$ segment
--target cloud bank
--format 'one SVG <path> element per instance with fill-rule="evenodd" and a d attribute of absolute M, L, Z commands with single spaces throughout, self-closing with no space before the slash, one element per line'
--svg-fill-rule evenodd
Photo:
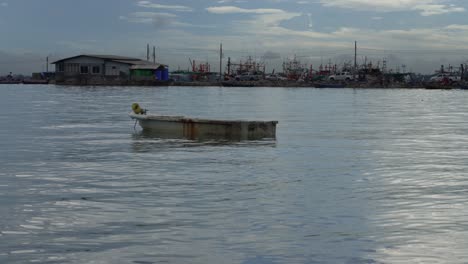
<path fill-rule="evenodd" d="M 320 2 L 323 6 L 330 7 L 346 8 L 350 9 L 359 10 L 383 12 L 404 11 L 418 11 L 421 15 L 426 16 L 446 14 L 456 12 L 464 12 L 465 8 L 457 6 L 453 4 L 448 4 L 447 1 L 441 0 L 378 0 L 380 1 L 372 0 L 320 0 Z"/>

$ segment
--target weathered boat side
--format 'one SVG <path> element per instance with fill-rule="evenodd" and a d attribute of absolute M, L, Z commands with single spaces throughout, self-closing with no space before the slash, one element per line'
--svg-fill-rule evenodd
<path fill-rule="evenodd" d="M 168 116 L 144 115 L 131 113 L 130 117 L 137 120 L 142 128 L 145 130 L 153 132 L 160 137 L 169 138 L 205 139 L 218 139 L 241 140 L 251 140 L 267 138 L 276 138 L 276 129 L 277 121 L 267 121 L 215 120 L 188 118 L 180 116 Z"/>

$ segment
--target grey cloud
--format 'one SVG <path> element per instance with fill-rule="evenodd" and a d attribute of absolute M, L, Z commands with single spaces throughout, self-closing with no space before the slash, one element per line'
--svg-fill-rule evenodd
<path fill-rule="evenodd" d="M 271 51 L 267 51 L 262 57 L 264 58 L 262 59 L 269 60 L 279 59 L 281 58 L 281 54 L 279 53 L 273 52 Z"/>

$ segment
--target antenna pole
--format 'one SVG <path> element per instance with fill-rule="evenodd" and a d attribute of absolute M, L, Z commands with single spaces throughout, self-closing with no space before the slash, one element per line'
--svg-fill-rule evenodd
<path fill-rule="evenodd" d="M 355 48 L 354 63 L 354 78 L 356 77 L 355 74 L 356 76 L 357 68 L 357 41 L 355 41 Z"/>
<path fill-rule="evenodd" d="M 222 80 L 222 59 L 223 55 L 222 42 L 220 45 L 220 65 L 219 69 L 220 83 Z"/>

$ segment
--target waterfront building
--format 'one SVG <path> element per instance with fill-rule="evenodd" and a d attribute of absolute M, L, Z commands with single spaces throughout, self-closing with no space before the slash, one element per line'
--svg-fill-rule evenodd
<path fill-rule="evenodd" d="M 56 70 L 56 83 L 61 84 L 96 85 L 103 84 L 126 84 L 135 81 L 154 81 L 158 80 L 163 81 L 168 80 L 168 69 L 167 65 L 160 64 L 135 58 L 111 55 L 80 55 L 62 59 L 54 62 Z"/>

